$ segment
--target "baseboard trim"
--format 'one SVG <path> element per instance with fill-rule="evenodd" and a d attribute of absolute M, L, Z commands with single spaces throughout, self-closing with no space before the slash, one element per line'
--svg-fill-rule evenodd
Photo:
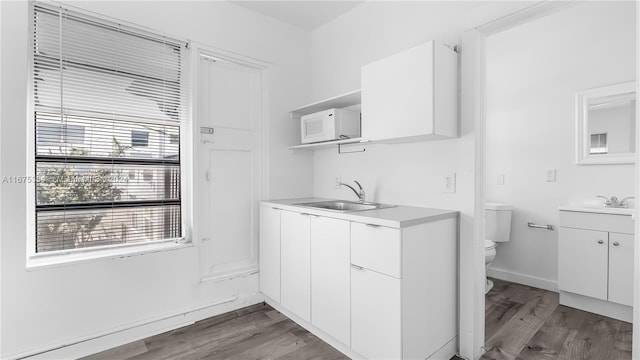
<path fill-rule="evenodd" d="M 571 307 L 623 321 L 631 323 L 633 319 L 633 307 L 607 301 L 589 297 L 564 291 L 559 291 L 559 304 Z"/>
<path fill-rule="evenodd" d="M 51 345 L 44 348 L 7 356 L 6 360 L 12 360 L 27 359 L 31 360 L 42 359 L 65 359 L 78 358 L 90 355 L 123 345 L 165 332 L 189 325 L 201 320 L 224 313 L 262 302 L 265 298 L 260 292 L 248 296 L 240 297 L 234 295 L 203 305 L 191 308 L 185 311 L 181 311 L 168 314 L 125 325 L 67 341 L 60 344 Z"/>
<path fill-rule="evenodd" d="M 512 272 L 501 269 L 489 268 L 487 271 L 487 276 L 502 280 L 513 282 L 546 290 L 554 292 L 558 292 L 557 281 L 553 281 L 546 279 L 531 276 L 519 273 Z"/>

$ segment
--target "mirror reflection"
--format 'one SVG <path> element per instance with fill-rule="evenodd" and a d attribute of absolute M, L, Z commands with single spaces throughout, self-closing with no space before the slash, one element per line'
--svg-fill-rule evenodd
<path fill-rule="evenodd" d="M 589 99 L 587 105 L 588 112 L 587 115 L 588 123 L 587 127 L 589 139 L 589 155 L 602 155 L 612 153 L 631 153 L 635 152 L 635 130 L 636 126 L 635 115 L 636 104 L 635 93 L 622 94 Z"/>

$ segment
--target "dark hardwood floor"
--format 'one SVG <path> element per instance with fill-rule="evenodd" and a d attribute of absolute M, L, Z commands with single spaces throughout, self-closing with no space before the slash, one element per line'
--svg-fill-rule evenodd
<path fill-rule="evenodd" d="M 495 287 L 486 296 L 486 320 L 485 335 L 487 351 L 480 360 L 547 360 L 551 359 L 568 360 L 624 360 L 631 359 L 632 324 L 563 306 L 558 304 L 558 294 L 544 290 L 494 279 Z M 258 304 L 197 322 L 191 325 L 131 343 L 84 358 L 84 360 L 121 360 L 218 359 L 252 360 L 257 359 L 302 360 L 308 359 L 327 360 L 349 359 L 268 305 Z"/>
<path fill-rule="evenodd" d="M 127 360 L 224 359 L 250 360 L 255 359 L 293 360 L 318 359 L 336 360 L 348 358 L 268 305 L 258 304 L 197 322 L 195 324 L 164 333 L 83 358 L 85 360 Z"/>
<path fill-rule="evenodd" d="M 480 360 L 505 360 L 509 359 L 526 360 L 560 359 L 565 360 L 622 360 L 631 359 L 632 324 L 595 314 L 564 306 L 558 304 L 558 294 L 540 289 L 493 279 L 495 286 L 486 296 L 485 309 L 486 316 L 485 331 L 485 347 L 487 351 Z"/>

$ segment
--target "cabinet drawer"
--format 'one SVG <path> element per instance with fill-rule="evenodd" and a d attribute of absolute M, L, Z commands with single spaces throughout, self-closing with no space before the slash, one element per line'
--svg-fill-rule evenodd
<path fill-rule="evenodd" d="M 379 226 L 375 226 L 359 223 L 351 223 L 351 263 L 356 265 L 401 279 L 401 230 Z"/>
<path fill-rule="evenodd" d="M 605 214 L 569 211 L 559 211 L 559 225 L 564 227 L 613 232 L 630 234 L 634 234 L 634 221 L 630 215 Z"/>

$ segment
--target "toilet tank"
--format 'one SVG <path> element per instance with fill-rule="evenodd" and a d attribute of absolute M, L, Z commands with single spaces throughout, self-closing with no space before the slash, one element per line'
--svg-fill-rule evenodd
<path fill-rule="evenodd" d="M 495 242 L 506 242 L 510 240 L 512 206 L 507 204 L 491 203 L 485 203 L 485 239 L 494 241 Z"/>

